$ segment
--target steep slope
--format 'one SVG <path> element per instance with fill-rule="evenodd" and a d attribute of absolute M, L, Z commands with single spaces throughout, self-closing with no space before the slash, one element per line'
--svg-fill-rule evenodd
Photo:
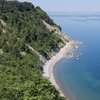
<path fill-rule="evenodd" d="M 23 3 L 16 1 L 7 1 L 3 0 L 4 2 L 1 0 L 0 3 L 0 100 L 64 100 L 64 98 L 59 96 L 59 92 L 53 87 L 49 81 L 42 77 L 42 71 L 43 59 L 47 60 L 51 58 L 52 54 L 58 52 L 61 47 L 64 46 L 65 42 L 58 34 L 54 34 L 55 32 L 56 31 L 51 31 L 44 25 L 43 20 L 51 26 L 54 26 L 60 29 L 60 27 L 53 22 L 49 17 L 40 7 L 36 7 L 31 4 L 32 3 L 23 2 Z"/>

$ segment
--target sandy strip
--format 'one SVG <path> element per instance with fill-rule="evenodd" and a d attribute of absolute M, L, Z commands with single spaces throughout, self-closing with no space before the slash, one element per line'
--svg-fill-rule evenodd
<path fill-rule="evenodd" d="M 77 47 L 77 43 L 76 42 L 71 40 L 70 42 L 66 43 L 66 45 L 62 48 L 61 49 L 59 52 L 48 61 L 47 61 L 43 67 L 44 71 L 44 72 L 43 76 L 48 78 L 50 81 L 60 93 L 60 95 L 65 97 L 63 93 L 60 89 L 54 78 L 53 73 L 53 68 L 56 63 L 57 62 L 61 59 L 65 57 L 69 57 Z"/>

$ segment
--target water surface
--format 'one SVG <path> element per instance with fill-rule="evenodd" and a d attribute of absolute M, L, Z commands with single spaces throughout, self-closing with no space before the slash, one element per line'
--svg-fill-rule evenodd
<path fill-rule="evenodd" d="M 59 84 L 60 88 L 62 89 L 65 94 L 69 96 L 70 100 L 100 100 L 100 16 L 94 15 L 89 16 L 85 15 L 75 16 L 62 15 L 54 16 L 55 15 L 51 16 L 54 20 L 54 21 L 60 25 L 61 25 L 63 32 L 70 35 L 73 39 L 81 41 L 85 42 L 84 43 L 76 53 L 75 51 L 75 55 L 73 58 L 67 59 L 69 58 L 64 58 L 58 62 L 55 66 L 54 71 L 54 76 Z M 78 55 L 80 56 L 80 60 L 76 60 L 76 56 Z"/>

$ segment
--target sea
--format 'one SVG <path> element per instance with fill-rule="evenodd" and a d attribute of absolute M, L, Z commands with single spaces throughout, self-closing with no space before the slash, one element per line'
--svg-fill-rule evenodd
<path fill-rule="evenodd" d="M 74 52 L 74 56 L 70 58 L 65 57 L 56 63 L 53 72 L 54 70 L 54 76 L 58 85 L 63 92 L 69 99 L 70 100 L 100 100 L 100 15 L 98 14 L 67 14 L 53 13 L 55 14 L 49 13 L 50 16 L 55 22 L 56 23 L 62 27 L 62 30 L 65 34 L 70 36 L 73 40 L 82 42 L 79 49 Z"/>

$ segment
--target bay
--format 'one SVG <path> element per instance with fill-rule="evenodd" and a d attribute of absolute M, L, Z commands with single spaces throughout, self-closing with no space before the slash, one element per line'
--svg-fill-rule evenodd
<path fill-rule="evenodd" d="M 64 93 L 65 95 L 69 97 L 69 100 L 100 100 L 100 16 L 94 15 L 77 15 L 79 16 L 71 15 L 64 15 L 58 14 L 60 15 L 50 15 L 57 24 L 61 25 L 62 29 L 63 32 L 70 36 L 75 40 L 82 41 L 83 43 L 78 51 L 76 51 L 73 58 L 67 59 L 69 58 L 64 58 L 57 62 L 54 68 L 54 76 L 57 82 Z M 76 58 L 78 55 L 80 58 L 78 61 Z"/>

